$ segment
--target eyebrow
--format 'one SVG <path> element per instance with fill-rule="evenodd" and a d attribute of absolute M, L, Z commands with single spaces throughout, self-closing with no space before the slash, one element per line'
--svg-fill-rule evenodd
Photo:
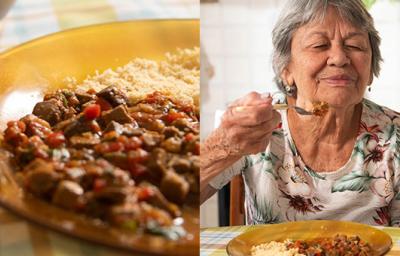
<path fill-rule="evenodd" d="M 346 35 L 343 39 L 345 40 L 356 36 L 364 36 L 364 34 L 360 32 L 350 32 L 350 33 Z M 314 35 L 318 35 L 327 36 L 327 33 L 325 32 L 314 32 L 310 33 L 307 37 L 310 37 Z"/>

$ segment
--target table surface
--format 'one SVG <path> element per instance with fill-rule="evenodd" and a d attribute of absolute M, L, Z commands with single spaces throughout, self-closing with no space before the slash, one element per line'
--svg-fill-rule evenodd
<path fill-rule="evenodd" d="M 7 15 L 0 22 L 0 52 L 9 48 L 38 37 L 63 30 L 81 26 L 115 21 L 151 19 L 186 18 L 199 18 L 199 4 L 198 0 L 91 0 L 17 0 Z M 121 251 L 84 241 L 55 232 L 26 221 L 12 214 L 4 209 L 0 208 L 0 256 L 55 256 L 72 255 L 76 256 L 87 255 L 109 256 L 130 255 L 134 254 Z"/>
<path fill-rule="evenodd" d="M 200 6 L 198 0 L 17 0 L 5 17 L 0 22 L 0 51 L 41 36 L 63 30 L 76 27 L 114 21 L 150 19 L 191 18 L 200 18 Z"/>
<path fill-rule="evenodd" d="M 207 228 L 201 230 L 200 237 L 200 256 L 224 256 L 228 255 L 226 252 L 226 246 L 230 240 L 243 233 L 259 227 L 255 226 L 231 226 L 229 227 Z M 392 256 L 400 256 L 400 228 L 388 227 L 375 227 L 380 229 L 389 234 L 393 242 L 393 246 L 390 252 L 385 255 Z"/>

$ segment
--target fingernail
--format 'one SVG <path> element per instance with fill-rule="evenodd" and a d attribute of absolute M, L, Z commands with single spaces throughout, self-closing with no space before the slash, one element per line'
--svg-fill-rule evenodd
<path fill-rule="evenodd" d="M 243 112 L 245 109 L 246 108 L 242 106 L 238 106 L 233 109 L 237 112 Z"/>

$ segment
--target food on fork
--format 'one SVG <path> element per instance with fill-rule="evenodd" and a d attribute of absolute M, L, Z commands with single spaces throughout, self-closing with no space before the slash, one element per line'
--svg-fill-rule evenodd
<path fill-rule="evenodd" d="M 324 102 L 314 102 L 312 111 L 313 115 L 319 116 L 321 117 L 325 115 L 328 111 L 329 107 L 328 103 Z"/>

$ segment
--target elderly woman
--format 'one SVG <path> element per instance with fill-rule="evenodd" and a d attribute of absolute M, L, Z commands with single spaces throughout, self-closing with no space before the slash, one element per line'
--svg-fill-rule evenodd
<path fill-rule="evenodd" d="M 234 102 L 226 111 L 219 126 L 202 144 L 201 192 L 202 202 L 231 180 L 233 176 L 242 174 L 245 186 L 246 223 L 254 224 L 317 219 L 335 219 L 361 222 L 373 225 L 400 225 L 400 195 L 399 191 L 400 165 L 400 114 L 363 98 L 366 89 L 371 86 L 374 76 L 379 76 L 381 57 L 379 36 L 372 19 L 360 0 L 289 0 L 273 31 L 273 63 L 277 84 L 286 95 L 284 99 L 289 106 L 295 106 L 310 111 L 316 102 L 325 102 L 329 106 L 325 115 L 305 115 L 291 107 L 279 112 L 275 110 L 271 96 L 253 92 Z"/>

